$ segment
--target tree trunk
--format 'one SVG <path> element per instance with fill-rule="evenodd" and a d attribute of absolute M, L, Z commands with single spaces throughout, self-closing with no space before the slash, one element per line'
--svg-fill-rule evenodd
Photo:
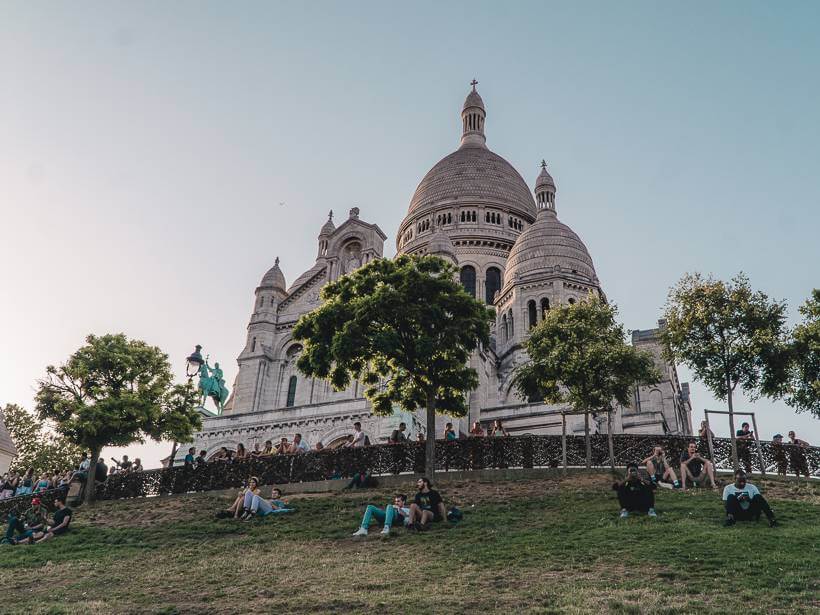
<path fill-rule="evenodd" d="M 739 463 L 737 449 L 736 434 L 734 422 L 733 405 L 733 400 L 730 375 L 727 370 L 726 376 L 727 394 L 731 443 L 731 457 L 734 470 L 739 469 Z M 713 458 L 713 464 L 717 461 Z"/>
<path fill-rule="evenodd" d="M 101 451 L 101 449 L 91 449 L 91 455 L 90 464 L 86 481 L 84 495 L 84 503 L 92 503 L 95 499 L 96 493 L 96 469 Z"/>
<path fill-rule="evenodd" d="M 436 426 L 435 421 L 436 415 L 435 398 L 432 394 L 427 397 L 426 420 L 427 426 L 425 458 L 425 471 L 426 477 L 432 481 L 435 473 L 435 454 Z"/>
<path fill-rule="evenodd" d="M 592 457 L 591 446 L 590 432 L 589 423 L 589 412 L 585 410 L 584 415 L 585 425 L 584 423 L 585 433 L 586 461 L 586 468 L 591 470 L 591 461 Z"/>

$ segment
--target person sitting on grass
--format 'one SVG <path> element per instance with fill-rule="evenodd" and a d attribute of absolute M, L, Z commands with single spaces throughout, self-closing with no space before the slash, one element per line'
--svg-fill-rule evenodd
<path fill-rule="evenodd" d="M 654 505 L 654 490 L 657 485 L 653 482 L 646 483 L 640 477 L 637 463 L 629 463 L 626 469 L 626 479 L 622 482 L 615 482 L 611 488 L 616 492 L 621 509 L 619 518 L 627 518 L 630 512 L 639 512 L 646 513 L 650 517 L 657 517 Z"/>
<path fill-rule="evenodd" d="M 413 529 L 419 531 L 427 529 L 431 523 L 441 521 L 446 518 L 446 510 L 442 499 L 439 493 L 432 489 L 432 485 L 427 477 L 418 478 L 417 485 L 418 490 L 410 507 L 410 516 L 407 525 Z"/>
<path fill-rule="evenodd" d="M 383 510 L 375 505 L 368 505 L 366 509 L 359 529 L 353 533 L 353 537 L 367 536 L 369 526 L 374 517 L 378 522 L 383 523 L 382 535 L 389 535 L 392 525 L 397 522 L 402 525 L 408 525 L 410 517 L 410 510 L 407 506 L 407 496 L 403 494 L 395 494 L 393 504 L 387 504 Z"/>
<path fill-rule="evenodd" d="M 758 521 L 762 512 L 767 517 L 770 527 L 775 527 L 777 523 L 771 508 L 756 486 L 747 482 L 746 473 L 741 469 L 737 469 L 734 474 L 735 480 L 733 484 L 727 485 L 724 489 L 722 498 L 725 504 L 726 518 L 724 525 L 728 527 L 733 525 L 738 521 Z"/>
<path fill-rule="evenodd" d="M 72 515 L 71 509 L 66 506 L 65 500 L 61 498 L 57 498 L 54 502 L 57 509 L 54 514 L 52 524 L 48 526 L 41 532 L 37 532 L 28 538 L 28 544 L 40 543 L 65 533 L 68 531 Z"/>
<path fill-rule="evenodd" d="M 278 514 L 292 512 L 293 509 L 289 508 L 286 502 L 281 499 L 282 494 L 280 489 L 273 487 L 271 493 L 271 498 L 268 500 L 262 498 L 260 494 L 253 494 L 248 491 L 245 495 L 243 503 L 244 512 L 241 518 L 246 521 L 252 519 L 257 515 L 261 516 L 265 516 L 269 514 Z"/>
<path fill-rule="evenodd" d="M 682 489 L 686 489 L 687 478 L 695 487 L 700 482 L 704 482 L 708 478 L 710 481 L 713 489 L 717 489 L 714 473 L 714 466 L 710 461 L 702 457 L 697 451 L 697 446 L 695 442 L 690 442 L 687 451 L 683 452 L 680 456 Z"/>
<path fill-rule="evenodd" d="M 5 535 L 4 542 L 15 544 L 29 538 L 37 532 L 41 532 L 47 527 L 48 521 L 46 508 L 41 503 L 40 498 L 32 498 L 31 506 L 22 516 L 18 516 L 13 512 L 9 514 L 7 531 Z"/>
<path fill-rule="evenodd" d="M 258 485 L 258 479 L 253 476 L 248 479 L 247 486 L 240 491 L 233 504 L 228 508 L 226 512 L 232 514 L 237 520 L 243 512 L 244 508 L 243 504 L 248 493 L 252 495 L 259 495 L 261 492 Z"/>
<path fill-rule="evenodd" d="M 679 488 L 680 484 L 674 471 L 669 463 L 662 447 L 657 445 L 653 450 L 653 454 L 641 462 L 645 466 L 650 479 L 653 483 L 671 482 L 675 488 Z"/>

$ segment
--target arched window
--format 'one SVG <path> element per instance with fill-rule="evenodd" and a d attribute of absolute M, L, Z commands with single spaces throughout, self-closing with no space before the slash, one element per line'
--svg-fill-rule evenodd
<path fill-rule="evenodd" d="M 255 337 L 253 338 L 252 339 L 252 343 L 251 352 L 255 352 L 256 346 L 256 337 Z"/>
<path fill-rule="evenodd" d="M 528 303 L 528 310 L 529 328 L 533 328 L 536 324 L 537 320 L 537 311 L 536 304 L 534 300 L 530 300 Z"/>
<path fill-rule="evenodd" d="M 507 334 L 507 319 L 506 315 L 502 315 L 501 328 L 501 341 L 502 343 L 506 342 Z"/>
<path fill-rule="evenodd" d="M 546 316 L 547 311 L 550 309 L 549 301 L 550 300 L 546 298 L 542 298 L 540 303 L 541 307 L 541 316 L 543 320 Z"/>
<path fill-rule="evenodd" d="M 570 305 L 574 305 L 576 302 L 577 301 L 573 298 L 569 298 L 568 301 L 568 302 Z"/>
<path fill-rule="evenodd" d="M 491 267 L 487 269 L 485 279 L 485 299 L 486 303 L 491 305 L 494 301 L 495 293 L 501 289 L 501 273 L 499 269 L 495 267 Z"/>
<path fill-rule="evenodd" d="M 295 402 L 295 398 L 297 385 L 297 376 L 290 376 L 288 387 L 286 407 L 293 407 Z"/>
<path fill-rule="evenodd" d="M 462 285 L 467 292 L 474 297 L 476 293 L 476 271 L 474 267 L 467 265 L 460 270 L 460 280 Z"/>

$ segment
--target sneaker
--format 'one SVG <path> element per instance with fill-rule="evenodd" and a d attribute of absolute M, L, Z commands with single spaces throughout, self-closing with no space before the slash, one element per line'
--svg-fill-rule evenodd
<path fill-rule="evenodd" d="M 726 527 L 730 527 L 736 524 L 735 518 L 731 517 L 727 517 L 724 523 L 725 528 Z"/>
<path fill-rule="evenodd" d="M 361 537 L 366 536 L 368 535 L 368 531 L 366 528 L 360 527 L 357 531 L 353 533 L 352 537 Z"/>
<path fill-rule="evenodd" d="M 390 534 L 390 526 L 384 526 L 381 532 L 381 535 L 385 535 L 386 536 Z"/>
<path fill-rule="evenodd" d="M 679 489 L 681 488 L 681 484 L 679 480 L 675 480 L 677 481 L 674 481 L 673 486 L 675 489 Z"/>
<path fill-rule="evenodd" d="M 414 523 L 413 523 L 412 527 L 415 531 L 419 532 L 423 531 L 423 528 L 421 523 L 420 522 L 416 522 Z"/>
<path fill-rule="evenodd" d="M 772 519 L 769 519 L 769 526 L 773 528 L 776 527 L 778 527 L 780 524 L 774 518 L 770 518 Z"/>
<path fill-rule="evenodd" d="M 629 517 L 629 513 L 628 511 L 624 509 L 625 510 L 621 510 L 620 514 L 620 518 L 624 519 Z"/>
<path fill-rule="evenodd" d="M 648 511 L 648 516 L 651 517 L 657 517 L 657 514 L 654 508 L 650 508 Z"/>

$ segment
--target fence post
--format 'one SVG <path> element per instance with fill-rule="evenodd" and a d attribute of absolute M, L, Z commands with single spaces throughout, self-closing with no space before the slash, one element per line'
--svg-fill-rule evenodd
<path fill-rule="evenodd" d="M 715 472 L 717 472 L 717 461 L 714 454 L 713 444 L 712 437 L 712 432 L 709 420 L 709 412 L 705 410 L 705 418 L 707 430 L 707 443 L 709 455 Z"/>
<path fill-rule="evenodd" d="M 761 475 L 766 476 L 766 470 L 759 439 L 759 435 L 757 430 L 756 421 L 754 413 L 751 413 L 752 420 L 754 432 L 755 442 L 759 460 L 760 466 Z"/>
<path fill-rule="evenodd" d="M 609 454 L 610 458 L 611 469 L 614 473 L 615 469 L 614 446 L 613 442 L 612 429 L 612 412 L 611 408 L 607 415 L 607 434 Z"/>
<path fill-rule="evenodd" d="M 561 414 L 562 418 L 562 454 L 563 474 L 566 475 L 567 473 L 567 454 L 566 431 L 566 415 L 563 411 Z"/>

